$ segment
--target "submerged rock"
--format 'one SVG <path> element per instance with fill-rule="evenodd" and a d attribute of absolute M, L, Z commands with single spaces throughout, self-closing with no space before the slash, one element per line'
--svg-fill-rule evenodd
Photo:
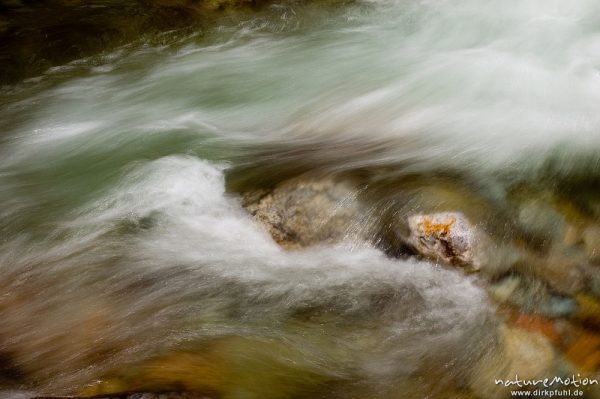
<path fill-rule="evenodd" d="M 581 230 L 588 222 L 589 214 L 569 198 L 552 191 L 536 189 L 532 187 L 518 187 L 508 194 L 508 205 L 513 215 L 513 221 L 520 230 L 529 244 L 539 251 L 548 252 L 555 246 L 564 247 L 571 247 L 577 245 L 581 239 Z"/>
<path fill-rule="evenodd" d="M 338 242 L 347 239 L 366 237 L 365 230 L 365 218 L 360 204 L 357 200 L 357 191 L 349 183 L 328 179 L 319 180 L 307 178 L 299 178 L 286 181 L 278 185 L 271 191 L 256 191 L 243 194 L 245 208 L 267 229 L 277 243 L 287 248 L 298 248 L 317 244 Z"/>
<path fill-rule="evenodd" d="M 547 283 L 549 287 L 558 293 L 569 296 L 574 296 L 586 289 L 588 277 L 588 273 L 585 265 L 580 262 L 577 256 L 567 254 L 558 252 L 553 252 L 544 257 L 541 257 L 534 253 L 529 253 L 516 263 L 514 269 L 520 273 L 534 277 Z"/>
<path fill-rule="evenodd" d="M 537 237 L 543 237 L 544 239 L 555 240 L 563 236 L 569 227 L 566 217 L 555 208 L 545 201 L 538 199 L 530 199 L 518 205 L 517 210 L 516 220 L 521 229 L 532 236 Z"/>
<path fill-rule="evenodd" d="M 425 257 L 451 264 L 464 266 L 474 271 L 480 270 L 486 259 L 484 248 L 488 239 L 484 233 L 470 223 L 462 213 L 451 212 L 422 215 L 413 215 L 408 218 L 409 235 L 407 241 L 418 253 Z"/>
<path fill-rule="evenodd" d="M 518 312 L 512 315 L 510 322 L 512 326 L 523 329 L 530 332 L 542 335 L 546 338 L 553 344 L 559 346 L 562 342 L 561 332 L 559 326 L 556 320 L 536 314 L 528 313 L 518 313 Z"/>
<path fill-rule="evenodd" d="M 600 328 L 600 300 L 588 294 L 581 294 L 576 297 L 578 307 L 578 311 L 576 315 L 577 319 L 581 320 L 582 322 L 595 328 Z"/>
<path fill-rule="evenodd" d="M 496 380 L 514 380 L 517 375 L 519 379 L 524 380 L 538 379 L 552 375 L 555 361 L 555 352 L 549 340 L 540 334 L 527 331 L 521 328 L 502 325 L 499 330 L 498 345 L 488 355 L 483 357 L 475 366 L 470 382 L 470 387 L 479 397 L 487 399 L 509 397 L 511 388 L 495 383 Z"/>
<path fill-rule="evenodd" d="M 492 284 L 488 287 L 491 297 L 500 303 L 508 304 L 516 307 L 524 312 L 537 314 L 552 318 L 573 316 L 578 310 L 578 304 L 574 299 L 568 296 L 558 294 L 552 291 L 545 282 L 530 276 L 520 276 L 516 274 L 507 276 Z"/>
<path fill-rule="evenodd" d="M 587 256 L 590 261 L 594 263 L 600 263 L 600 225 L 594 225 L 585 229 L 583 233 L 583 239 L 584 249 Z"/>
<path fill-rule="evenodd" d="M 592 372 L 600 370 L 600 335 L 585 330 L 577 331 L 576 336 L 566 352 L 566 357 L 580 370 L 586 372 Z"/>

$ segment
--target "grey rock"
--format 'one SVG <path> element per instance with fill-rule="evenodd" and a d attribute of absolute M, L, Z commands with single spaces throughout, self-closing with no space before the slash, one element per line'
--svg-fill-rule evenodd
<path fill-rule="evenodd" d="M 360 203 L 357 199 L 357 191 L 350 183 L 329 178 L 322 179 L 302 178 L 297 178 L 283 182 L 269 191 L 255 191 L 243 193 L 243 205 L 259 223 L 261 223 L 278 243 L 287 248 L 299 248 L 318 244 L 339 242 L 345 240 L 357 239 L 363 241 L 367 238 L 368 224 Z"/>
<path fill-rule="evenodd" d="M 524 202 L 518 207 L 517 220 L 522 229 L 533 236 L 544 237 L 551 240 L 557 239 L 563 236 L 568 227 L 567 218 L 551 205 L 545 201 L 532 199 Z"/>

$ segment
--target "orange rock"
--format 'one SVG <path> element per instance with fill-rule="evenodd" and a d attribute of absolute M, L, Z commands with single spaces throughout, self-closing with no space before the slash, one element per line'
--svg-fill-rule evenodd
<path fill-rule="evenodd" d="M 600 369 L 600 335 L 585 332 L 580 335 L 569 348 L 566 353 L 567 358 L 575 364 L 580 370 L 592 372 Z"/>
<path fill-rule="evenodd" d="M 540 334 L 544 336 L 552 343 L 556 345 L 560 345 L 562 340 L 553 320 L 542 316 L 531 314 L 518 313 L 511 316 L 511 321 L 514 326 L 524 329 L 528 331 Z"/>
<path fill-rule="evenodd" d="M 423 221 L 423 226 L 424 232 L 428 235 L 438 234 L 441 235 L 448 235 L 452 227 L 456 221 L 456 217 L 451 216 L 445 223 L 437 223 L 433 221 L 431 217 L 425 217 Z"/>
<path fill-rule="evenodd" d="M 116 394 L 122 392 L 179 391 L 185 391 L 205 393 L 210 394 L 219 392 L 225 383 L 228 370 L 223 360 L 213 347 L 202 353 L 175 352 L 162 357 L 151 360 L 146 363 L 119 371 L 109 377 L 91 384 L 79 393 L 81 397 Z"/>
<path fill-rule="evenodd" d="M 225 382 L 226 372 L 226 368 L 222 359 L 215 353 L 209 353 L 202 354 L 186 353 L 175 353 L 162 358 L 147 366 L 142 374 L 141 379 L 149 383 L 158 385 L 162 388 L 167 387 L 183 387 L 187 391 L 196 391 L 200 392 L 209 391 L 214 391 L 218 392 Z"/>

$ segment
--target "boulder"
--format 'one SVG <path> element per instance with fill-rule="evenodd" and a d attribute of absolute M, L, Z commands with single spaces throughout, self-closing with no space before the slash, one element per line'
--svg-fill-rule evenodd
<path fill-rule="evenodd" d="M 285 181 L 276 186 L 271 190 L 262 190 L 243 193 L 243 204 L 256 220 L 264 226 L 276 242 L 288 249 L 299 248 L 317 244 L 340 242 L 347 239 L 362 239 L 367 236 L 366 231 L 368 223 L 361 205 L 357 199 L 357 191 L 350 183 L 329 178 L 322 179 L 302 178 L 297 178 Z"/>
<path fill-rule="evenodd" d="M 408 219 L 409 234 L 407 241 L 415 251 L 424 257 L 450 264 L 463 266 L 473 271 L 478 271 L 486 260 L 485 248 L 488 243 L 488 237 L 475 226 L 470 223 L 462 213 L 454 212 L 443 212 L 445 213 L 423 214 L 412 215 Z"/>

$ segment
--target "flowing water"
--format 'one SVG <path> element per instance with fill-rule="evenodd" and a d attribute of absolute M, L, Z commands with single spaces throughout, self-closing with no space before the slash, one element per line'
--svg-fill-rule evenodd
<path fill-rule="evenodd" d="M 384 0 L 333 4 L 277 4 L 255 14 L 230 17 L 203 32 L 170 32 L 148 43 L 141 42 L 50 70 L 36 78 L 2 89 L 0 115 L 0 360 L 0 387 L 54 395 L 123 390 L 190 390 L 227 398 L 384 398 L 433 395 L 464 387 L 473 365 L 495 342 L 494 306 L 476 278 L 410 258 L 394 258 L 358 240 L 291 251 L 282 250 L 241 206 L 237 192 L 302 173 L 358 175 L 370 195 L 370 213 L 399 206 L 403 211 L 424 206 L 414 201 L 436 202 L 431 186 L 459 187 L 464 203 L 485 203 L 468 210 L 502 240 L 522 231 L 511 219 L 511 199 L 516 187 L 559 195 L 574 203 L 585 219 L 598 221 L 600 200 L 600 3 L 593 0 Z M 554 232 L 543 230 L 528 242 L 539 246 Z M 401 191 L 410 179 L 411 193 Z"/>

